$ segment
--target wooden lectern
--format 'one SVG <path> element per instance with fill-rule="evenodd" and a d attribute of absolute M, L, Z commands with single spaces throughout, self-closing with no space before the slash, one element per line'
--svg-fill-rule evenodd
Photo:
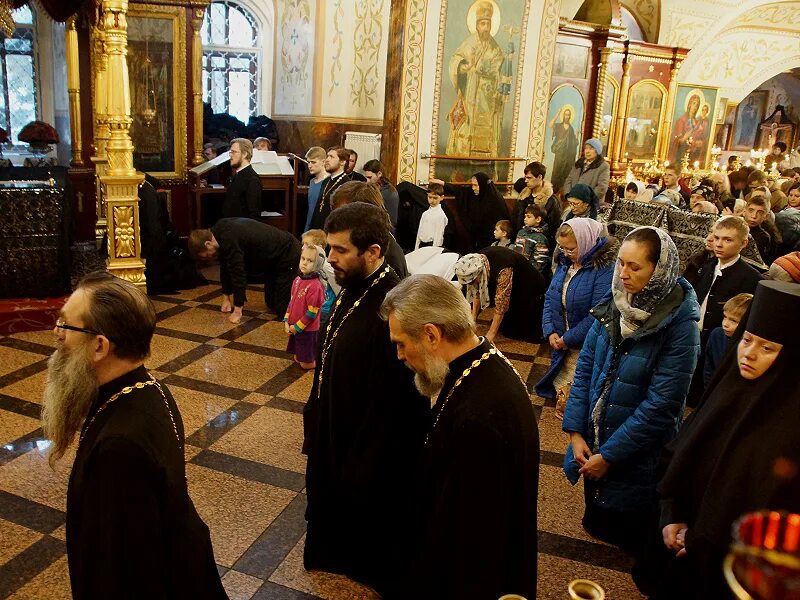
<path fill-rule="evenodd" d="M 262 190 L 262 206 L 261 221 L 294 234 L 297 230 L 297 171 L 287 156 L 268 151 L 255 151 L 251 165 L 260 178 Z M 216 220 L 227 190 L 227 186 L 219 184 L 207 185 L 204 176 L 216 169 L 229 164 L 229 153 L 225 152 L 210 161 L 201 164 L 189 170 L 189 180 L 190 194 L 193 200 L 193 223 L 196 228 L 206 228 L 212 226 Z"/>

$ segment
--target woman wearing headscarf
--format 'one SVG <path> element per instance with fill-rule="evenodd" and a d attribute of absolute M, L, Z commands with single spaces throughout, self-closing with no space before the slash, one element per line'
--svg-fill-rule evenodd
<path fill-rule="evenodd" d="M 648 189 L 645 183 L 639 180 L 634 180 L 627 183 L 625 187 L 624 196 L 626 200 L 645 202 L 651 202 L 653 197 L 653 190 Z"/>
<path fill-rule="evenodd" d="M 785 315 L 800 313 L 800 284 L 774 281 L 760 281 L 748 315 L 734 335 L 731 346 L 696 410 L 683 427 L 678 437 L 669 447 L 671 459 L 659 489 L 662 499 L 661 521 L 663 542 L 669 552 L 659 571 L 663 578 L 654 588 L 653 598 L 733 598 L 723 579 L 722 562 L 731 541 L 731 525 L 744 513 L 763 510 L 800 512 L 800 388 L 797 384 L 796 368 L 800 359 L 800 344 L 795 329 L 786 326 Z"/>
<path fill-rule="evenodd" d="M 620 547 L 639 558 L 648 532 L 656 528 L 658 519 L 657 470 L 658 457 L 666 444 L 674 438 L 682 417 L 685 401 L 700 349 L 699 308 L 694 290 L 679 274 L 679 258 L 676 246 L 663 229 L 640 227 L 628 234 L 621 246 L 612 281 L 612 298 L 591 310 L 595 320 L 581 350 L 562 425 L 571 438 L 564 461 L 564 470 L 569 481 L 576 485 L 580 476 L 584 476 L 585 512 L 582 523 L 590 535 Z"/>
<path fill-rule="evenodd" d="M 602 155 L 602 142 L 594 137 L 585 142 L 582 156 L 577 160 L 563 186 L 564 197 L 569 197 L 569 193 L 576 184 L 581 183 L 588 185 L 594 192 L 599 202 L 603 202 L 608 188 L 610 176 L 610 167 Z"/>
<path fill-rule="evenodd" d="M 493 232 L 497 222 L 501 220 L 509 220 L 509 213 L 505 201 L 488 175 L 482 172 L 476 172 L 470 180 L 470 187 L 454 185 L 432 177 L 429 182 L 443 184 L 446 195 L 451 195 L 455 197 L 459 218 L 469 238 L 469 250 L 476 251 L 490 245 L 495 241 Z"/>
<path fill-rule="evenodd" d="M 578 355 L 588 332 L 595 319 L 589 313 L 591 308 L 610 298 L 612 276 L 619 244 L 616 239 L 606 236 L 603 225 L 593 219 L 583 218 L 573 218 L 562 225 L 557 232 L 558 247 L 555 258 L 556 269 L 545 296 L 542 323 L 543 336 L 552 347 L 550 368 L 536 386 L 536 393 L 545 398 L 558 400 L 557 407 L 562 412 L 576 368 Z"/>
<path fill-rule="evenodd" d="M 582 183 L 575 184 L 566 196 L 567 198 L 568 207 L 564 214 L 563 221 L 578 217 L 597 219 L 598 209 L 598 198 L 592 188 L 587 185 Z"/>
<path fill-rule="evenodd" d="M 455 272 L 460 284 L 466 285 L 467 299 L 471 305 L 474 319 L 482 310 L 494 306 L 494 315 L 486 337 L 492 342 L 499 331 L 508 338 L 536 342 L 541 341 L 542 298 L 546 288 L 543 276 L 523 255 L 507 248 L 496 246 L 483 248 L 480 253 L 467 254 L 455 264 Z"/>

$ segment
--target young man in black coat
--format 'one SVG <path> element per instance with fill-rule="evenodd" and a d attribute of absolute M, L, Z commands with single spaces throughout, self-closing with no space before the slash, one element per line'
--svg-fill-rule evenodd
<path fill-rule="evenodd" d="M 239 217 L 248 217 L 254 219 L 259 219 L 262 211 L 261 192 L 261 183 L 258 175 L 250 164 L 253 153 L 253 145 L 249 140 L 242 138 L 232 140 L 230 150 L 230 163 L 234 174 L 228 187 L 222 207 L 222 218 Z"/>
<path fill-rule="evenodd" d="M 722 217 L 714 226 L 712 248 L 715 256 L 698 269 L 696 281 L 693 285 L 700 305 L 701 353 L 692 381 L 687 402 L 691 407 L 696 404 L 703 392 L 704 354 L 706 343 L 712 330 L 722 325 L 724 304 L 730 299 L 740 293 L 753 293 L 761 277 L 759 273 L 741 258 L 740 253 L 748 243 L 749 226 L 742 218 L 734 216 Z"/>
<path fill-rule="evenodd" d="M 72 597 L 78 600 L 106 598 L 136 598 L 227 599 L 217 571 L 208 529 L 196 511 L 187 490 L 184 453 L 184 428 L 177 405 L 166 386 L 155 381 L 142 364 L 149 352 L 157 314 L 141 289 L 104 271 L 85 276 L 61 311 L 55 330 L 60 342 L 49 361 L 42 416 L 44 433 L 51 442 L 49 459 L 52 465 L 61 458 L 77 434 L 78 444 L 67 493 L 66 542 Z"/>
<path fill-rule="evenodd" d="M 240 323 L 242 310 L 246 300 L 246 287 L 249 280 L 263 280 L 265 303 L 278 317 L 282 318 L 289 303 L 292 284 L 298 270 L 301 246 L 299 241 L 291 234 L 267 224 L 247 218 L 220 219 L 212 229 L 192 231 L 189 238 L 189 250 L 193 257 L 205 260 L 219 259 L 222 291 L 225 297 L 221 307 L 221 312 L 232 312 L 229 318 L 232 323 Z"/>
<path fill-rule="evenodd" d="M 396 344 L 397 356 L 416 373 L 415 386 L 425 396 L 436 397 L 426 441 L 418 500 L 417 547 L 410 557 L 411 569 L 400 569 L 399 583 L 390 598 L 487 600 L 513 593 L 531 599 L 536 597 L 537 567 L 537 500 L 539 457 L 539 434 L 528 391 L 514 367 L 489 341 L 477 337 L 469 305 L 459 290 L 442 278 L 432 275 L 414 275 L 404 280 L 387 294 L 380 313 L 388 320 L 391 339 Z"/>

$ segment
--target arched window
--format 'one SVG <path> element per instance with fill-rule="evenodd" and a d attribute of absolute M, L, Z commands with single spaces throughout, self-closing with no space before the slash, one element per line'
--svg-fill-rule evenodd
<path fill-rule="evenodd" d="M 261 34 L 257 20 L 250 12 L 240 5 L 230 0 L 218 0 L 211 3 L 206 12 L 201 32 L 203 47 L 203 101 L 210 103 L 214 113 L 227 113 L 247 123 L 249 117 L 257 114 L 259 105 L 259 62 L 261 55 Z"/>
<path fill-rule="evenodd" d="M 13 36 L 8 37 L 0 31 L 0 67 L 2 71 L 0 78 L 0 117 L 3 127 L 9 132 L 14 143 L 19 143 L 18 134 L 27 123 L 36 120 L 38 106 L 35 83 L 36 79 L 34 27 L 34 21 L 31 9 L 26 5 L 12 12 L 16 27 Z"/>

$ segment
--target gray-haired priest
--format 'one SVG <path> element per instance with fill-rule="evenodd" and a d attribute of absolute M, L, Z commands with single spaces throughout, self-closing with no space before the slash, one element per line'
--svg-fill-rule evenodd
<path fill-rule="evenodd" d="M 425 448 L 421 488 L 418 548 L 405 587 L 397 592 L 396 598 L 480 600 L 496 599 L 507 594 L 518 594 L 530 600 L 536 597 L 537 542 L 537 499 L 539 456 L 539 434 L 528 391 L 512 364 L 488 341 L 477 336 L 471 310 L 463 295 L 449 282 L 434 275 L 416 275 L 402 281 L 388 293 L 382 307 L 399 358 L 416 372 L 415 382 L 421 394 L 436 398 Z"/>

